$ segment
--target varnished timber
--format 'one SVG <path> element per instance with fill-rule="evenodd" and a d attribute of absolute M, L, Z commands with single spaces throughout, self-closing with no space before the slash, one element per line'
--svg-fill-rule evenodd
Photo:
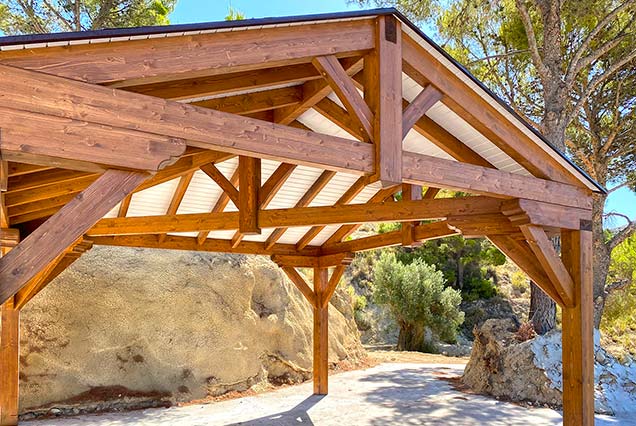
<path fill-rule="evenodd" d="M 124 217 L 126 216 L 132 200 L 132 194 L 128 194 L 120 203 L 117 216 L 120 217 Z"/>
<path fill-rule="evenodd" d="M 303 97 L 301 101 L 298 105 L 286 107 L 275 111 L 274 116 L 274 121 L 281 124 L 290 125 L 305 112 L 320 101 L 328 96 L 332 91 L 330 85 L 323 79 L 310 81 L 303 84 L 302 89 Z M 363 66 L 363 58 L 355 57 L 353 58 L 345 58 L 342 62 L 342 66 L 345 70 L 347 75 L 351 76 L 359 72 Z"/>
<path fill-rule="evenodd" d="M 30 164 L 22 163 L 8 162 L 9 165 L 8 170 L 8 176 L 10 177 L 21 176 L 27 174 L 29 174 L 40 171 L 50 170 L 53 168 L 49 166 L 45 166 Z"/>
<path fill-rule="evenodd" d="M 53 169 L 16 176 L 9 178 L 8 188 L 12 192 L 25 191 L 30 190 L 51 184 L 58 184 L 83 178 L 89 175 L 89 173 L 79 172 L 73 170 Z"/>
<path fill-rule="evenodd" d="M 324 171 L 316 180 L 296 204 L 294 208 L 302 208 L 308 206 L 335 175 L 336 173 L 332 171 Z M 283 227 L 275 229 L 268 238 L 266 242 L 267 247 L 271 246 L 277 242 L 284 234 L 287 228 Z"/>
<path fill-rule="evenodd" d="M 0 228 L 0 247 L 7 248 L 11 248 L 16 246 L 19 242 L 20 238 L 20 234 L 18 229 L 12 228 Z"/>
<path fill-rule="evenodd" d="M 277 254 L 270 256 L 273 262 L 282 267 L 291 267 L 296 268 L 300 267 L 304 268 L 325 267 L 329 267 L 341 265 L 348 265 L 353 261 L 354 254 L 350 252 L 345 252 L 326 255 L 316 256 L 287 255 Z"/>
<path fill-rule="evenodd" d="M 521 225 L 520 228 L 526 240 L 546 273 L 552 282 L 554 287 L 567 307 L 572 307 L 574 296 L 574 283 L 571 277 L 554 247 L 553 244 L 544 231 L 540 226 L 532 225 Z"/>
<path fill-rule="evenodd" d="M 402 186 L 402 201 L 411 201 L 422 200 L 422 187 L 418 185 L 404 184 Z M 414 230 L 415 224 L 412 222 L 401 222 L 402 242 L 402 246 L 413 246 L 418 244 L 414 237 Z"/>
<path fill-rule="evenodd" d="M 13 298 L 11 298 L 0 306 L 0 311 L 1 317 L 0 334 L 0 425 L 5 426 L 14 425 L 18 424 L 19 377 L 19 337 L 20 311 L 14 307 Z"/>
<path fill-rule="evenodd" d="M 259 192 L 261 184 L 261 160 L 253 157 L 239 156 L 239 185 L 240 189 L 239 194 L 239 232 L 243 234 L 260 234 L 261 230 L 259 226 Z"/>
<path fill-rule="evenodd" d="M 403 110 L 402 127 L 402 133 L 403 139 L 407 134 L 413 127 L 426 113 L 435 103 L 442 99 L 442 95 L 434 86 L 430 85 L 422 90 L 410 104 Z"/>
<path fill-rule="evenodd" d="M 7 191 L 9 184 L 8 185 L 9 171 L 9 162 L 5 160 L 0 160 L 0 192 L 2 192 Z"/>
<path fill-rule="evenodd" d="M 248 89 L 253 90 L 279 85 L 305 82 L 309 80 L 319 79 L 320 75 L 311 63 L 282 67 L 268 68 L 242 72 L 237 72 L 198 78 L 175 80 L 165 82 L 126 87 L 126 90 L 138 93 L 167 99 L 182 100 L 211 96 L 217 96 Z"/>
<path fill-rule="evenodd" d="M 176 214 L 192 179 L 195 172 L 189 172 L 181 177 L 174 192 L 167 210 L 166 213 L 168 215 Z M 160 242 L 164 240 L 167 234 L 159 234 L 158 239 Z M 212 164 L 208 165 L 214 167 Z"/>
<path fill-rule="evenodd" d="M 317 303 L 315 294 L 311 287 L 307 284 L 305 280 L 297 271 L 294 267 L 290 266 L 281 266 L 281 268 L 293 283 L 303 295 L 311 305 L 314 309 Z"/>
<path fill-rule="evenodd" d="M 235 205 L 239 206 L 239 193 L 235 185 L 213 164 L 209 163 L 201 166 L 200 169 L 216 183 L 223 191 Z M 240 167 L 239 170 L 240 173 Z"/>
<path fill-rule="evenodd" d="M 520 229 L 509 222 L 503 214 L 496 214 L 475 215 L 461 216 L 448 216 L 447 221 L 453 229 L 458 229 L 464 237 L 470 238 L 475 237 L 484 237 L 488 235 L 510 235 L 519 236 L 521 233 Z"/>
<path fill-rule="evenodd" d="M 328 308 L 328 305 L 345 271 L 347 265 L 336 265 L 333 270 L 332 274 L 329 278 L 329 280 L 321 301 L 321 308 Z"/>
<path fill-rule="evenodd" d="M 367 185 L 369 180 L 367 177 L 364 176 L 357 179 L 354 183 L 338 200 L 335 204 L 340 205 L 346 204 L 352 201 Z M 310 230 L 305 233 L 298 241 L 295 246 L 300 250 L 309 245 L 314 238 L 326 227 L 322 226 L 313 226 Z"/>
<path fill-rule="evenodd" d="M 563 308 L 562 317 L 563 377 L 563 426 L 594 426 L 594 322 L 593 313 L 594 307 L 592 261 L 592 231 L 577 231 L 563 230 L 561 241 L 562 256 L 564 263 L 575 284 L 574 303 L 572 307 Z"/>
<path fill-rule="evenodd" d="M 489 235 L 488 239 L 523 271 L 532 280 L 548 295 L 563 308 L 565 305 L 558 292 L 554 287 L 552 282 L 540 265 L 538 260 L 528 245 L 523 241 L 519 241 L 509 236 L 503 235 Z"/>
<path fill-rule="evenodd" d="M 321 23 L 304 26 L 301 32 L 296 26 L 281 28 L 264 28 L 249 30 L 132 41 L 49 48 L 44 53 L 37 50 L 8 51 L 2 52 L 1 63 L 27 69 L 41 70 L 49 74 L 95 83 L 115 83 L 119 87 L 179 79 L 199 77 L 297 64 L 310 61 L 313 57 L 327 54 L 344 55 L 356 55 L 373 47 L 373 24 L 371 20 L 356 20 L 351 22 Z"/>
<path fill-rule="evenodd" d="M 589 209 L 582 209 L 563 206 L 556 204 L 539 202 L 525 199 L 516 199 L 507 201 L 503 204 L 502 211 L 514 225 L 520 225 L 532 224 L 541 226 L 561 228 L 573 230 L 577 230 L 581 229 L 581 221 L 592 221 L 592 211 Z"/>
<path fill-rule="evenodd" d="M 335 56 L 325 56 L 314 58 L 313 63 L 327 81 L 332 89 L 344 104 L 349 113 L 353 115 L 369 139 L 372 140 L 373 136 L 373 113 L 355 86 L 352 80 Z"/>
<path fill-rule="evenodd" d="M 3 131 L 1 149 L 3 158 L 14 161 L 37 162 L 39 158 L 57 159 L 59 165 L 93 171 L 92 164 L 144 170 L 156 171 L 176 161 L 184 152 L 186 147 L 184 141 L 177 138 L 123 128 L 115 128 L 89 122 L 0 107 L 0 127 Z M 0 68 L 0 88 L 7 84 L 6 77 Z M 12 105 L 13 100 L 8 100 L 6 105 Z M 86 167 L 81 167 L 80 163 L 88 163 Z M 125 144 L 120 143 L 125 140 Z"/>
<path fill-rule="evenodd" d="M 360 222 L 385 222 L 405 220 L 410 221 L 436 219 L 444 218 L 453 215 L 488 214 L 498 212 L 501 206 L 501 200 L 478 196 L 459 198 L 440 198 L 431 200 L 344 205 L 262 210 L 258 212 L 258 223 L 261 228 L 297 227 L 317 225 L 348 224 L 356 224 Z M 238 230 L 239 212 L 224 212 L 222 213 L 201 213 L 164 216 L 144 216 L 120 218 L 106 218 L 101 220 L 86 233 L 95 236 L 182 232 L 190 232 L 202 230 Z"/>
<path fill-rule="evenodd" d="M 323 246 L 328 246 L 328 245 L 340 242 L 357 230 L 361 226 L 361 222 L 357 224 L 345 225 L 342 226 L 327 239 L 323 244 Z M 374 203 L 383 202 L 393 198 L 394 195 L 401 189 L 401 185 L 395 185 L 394 187 L 381 189 L 370 198 L 367 203 Z"/>
<path fill-rule="evenodd" d="M 223 212 L 227 205 L 231 200 L 227 193 L 223 192 L 220 195 L 215 204 L 211 210 L 211 213 L 218 213 Z M 231 177 L 230 181 L 235 188 L 239 183 L 239 177 L 240 171 L 238 167 L 237 167 Z M 197 236 L 197 240 L 199 244 L 203 244 L 209 234 L 209 230 L 201 230 Z"/>
<path fill-rule="evenodd" d="M 13 107 L 28 111 L 15 114 L 47 114 L 55 122 L 71 119 L 78 123 L 85 123 L 89 120 L 101 129 L 104 125 L 151 132 L 165 138 L 185 139 L 189 146 L 281 161 L 361 174 L 372 170 L 372 147 L 355 141 L 316 133 L 246 117 L 147 96 L 67 80 L 42 74 L 0 66 L 0 82 L 12 79 L 11 84 L 1 85 L 0 97 Z M 29 155 L 54 154 L 76 160 L 76 153 L 61 149 L 59 144 L 51 144 L 49 139 L 48 145 L 12 145 L 5 147 L 10 155 L 25 154 L 19 151 L 29 148 Z M 131 154 L 119 144 L 118 155 L 124 159 Z M 30 94 L 34 87 L 38 87 L 37 103 Z M 88 142 L 96 140 L 96 135 L 86 129 L 81 130 L 90 134 Z M 91 150 L 82 155 L 90 157 Z"/>
<path fill-rule="evenodd" d="M 330 244 L 322 246 L 321 253 L 326 254 L 345 252 L 354 252 L 370 250 L 380 248 L 395 246 L 402 244 L 402 232 L 398 230 L 371 236 L 345 241 Z M 450 229 L 446 221 L 441 221 L 415 226 L 413 230 L 413 239 L 416 241 L 422 241 L 440 238 L 458 234 L 458 230 Z"/>
<path fill-rule="evenodd" d="M 546 151 L 540 147 L 522 130 L 483 97 L 475 92 L 471 87 L 436 59 L 427 49 L 420 45 L 413 39 L 405 35 L 403 39 L 403 52 L 404 70 L 407 75 L 423 86 L 431 83 L 445 95 L 443 102 L 462 118 L 535 176 L 580 186 L 581 182 Z"/>
<path fill-rule="evenodd" d="M 95 223 L 98 219 L 102 217 L 138 186 L 144 180 L 149 176 L 145 173 L 114 170 L 108 170 L 90 186 L 33 232 L 5 256 L 0 259 L 0 302 L 3 303 L 16 293 L 43 268 L 65 250 Z"/>
<path fill-rule="evenodd" d="M 401 22 L 392 15 L 376 17 L 375 28 L 376 47 L 365 59 L 364 80 L 365 98 L 374 114 L 373 126 L 374 156 L 374 165 L 373 178 L 379 181 L 384 188 L 402 183 L 402 84 L 402 39 Z"/>
<path fill-rule="evenodd" d="M 297 86 L 287 87 L 248 93 L 231 96 L 215 98 L 191 103 L 193 105 L 236 114 L 250 114 L 299 104 L 302 99 L 302 92 L 301 88 Z"/>
<path fill-rule="evenodd" d="M 132 235 L 128 236 L 116 236 L 90 237 L 95 245 L 119 246 L 130 247 L 155 248 L 174 250 L 200 251 L 207 252 L 219 252 L 243 254 L 253 254 L 266 255 L 270 256 L 274 254 L 313 256 L 320 256 L 320 248 L 313 246 L 307 247 L 301 251 L 298 251 L 293 244 L 277 244 L 268 250 L 263 242 L 243 241 L 237 246 L 233 248 L 230 240 L 222 239 L 207 238 L 200 245 L 196 237 L 174 236 L 168 235 L 163 242 L 159 243 L 154 235 Z"/>
<path fill-rule="evenodd" d="M 326 395 L 328 392 L 328 300 L 326 305 L 322 303 L 326 298 L 326 294 L 328 283 L 328 268 L 314 268 L 314 290 L 316 298 L 316 305 L 313 310 L 314 323 L 313 334 L 313 386 L 315 395 Z"/>
<path fill-rule="evenodd" d="M 260 188 L 258 197 L 259 209 L 265 209 L 276 195 L 292 172 L 295 170 L 296 166 L 291 164 L 283 163 L 282 162 L 267 180 Z M 239 231 L 237 231 L 232 238 L 232 246 L 235 247 L 242 241 L 244 235 Z"/>
<path fill-rule="evenodd" d="M 361 127 L 356 119 L 347 111 L 335 102 L 328 98 L 324 98 L 313 106 L 313 109 L 340 127 L 359 140 L 363 141 L 368 137 L 365 131 Z"/>

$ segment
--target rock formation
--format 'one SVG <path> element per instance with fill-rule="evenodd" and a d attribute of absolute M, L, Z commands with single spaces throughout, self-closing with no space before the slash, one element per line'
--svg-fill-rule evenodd
<path fill-rule="evenodd" d="M 312 310 L 300 293 L 268 259 L 248 256 L 126 248 L 95 247 L 42 291 L 23 311 L 21 326 L 21 411 L 32 411 L 37 408 L 94 406 L 101 408 L 136 406 L 143 402 L 167 404 L 218 395 L 233 390 L 244 390 L 263 383 L 290 383 L 309 379 L 312 362 Z M 364 355 L 348 303 L 340 301 L 330 308 L 330 362 L 334 363 L 344 360 L 356 361 Z"/>

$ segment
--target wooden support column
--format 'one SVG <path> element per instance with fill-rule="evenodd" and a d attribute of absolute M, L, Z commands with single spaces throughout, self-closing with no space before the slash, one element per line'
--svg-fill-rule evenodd
<path fill-rule="evenodd" d="M 563 426 L 594 426 L 594 347 L 592 255 L 592 232 L 588 230 L 578 230 L 576 231 L 562 231 L 562 258 L 574 282 L 574 307 L 563 307 L 562 328 L 563 368 Z"/>
<path fill-rule="evenodd" d="M 317 302 L 313 312 L 314 319 L 313 338 L 313 382 L 315 395 L 326 395 L 328 392 L 328 303 L 323 304 L 328 287 L 328 269 L 324 267 L 316 267 L 314 270 L 314 290 Z"/>
<path fill-rule="evenodd" d="M 380 181 L 385 188 L 394 185 L 402 183 L 402 54 L 402 34 L 400 21 L 393 16 L 379 16 L 376 21 L 376 49 L 365 58 L 364 78 L 365 98 L 374 114 L 373 131 L 373 139 L 375 147 L 375 170 L 373 178 Z"/>
<path fill-rule="evenodd" d="M 20 314 L 19 310 L 14 303 L 14 298 L 11 298 L 0 306 L 0 314 L 1 318 L 0 331 L 0 426 L 18 425 L 19 391 L 19 320 Z M 12 244 L 8 246 L 3 243 L 0 250 L 3 257 L 11 248 Z M 17 235 L 17 230 L 3 229 L 3 233 L 7 233 L 14 230 Z"/>
<path fill-rule="evenodd" d="M 261 164 L 260 159 L 252 157 L 240 156 L 239 161 L 239 231 L 243 234 L 260 234 L 261 231 L 258 224 L 259 198 L 259 192 L 261 184 Z"/>
<path fill-rule="evenodd" d="M 5 426 L 18 424 L 19 380 L 19 320 L 20 312 L 14 305 L 12 297 L 1 306 L 0 356 L 0 425 Z"/>
<path fill-rule="evenodd" d="M 418 246 L 422 243 L 415 240 L 414 233 L 416 222 L 401 222 L 402 238 L 402 245 L 406 247 Z M 414 201 L 422 199 L 422 187 L 418 185 L 406 184 L 402 184 L 402 201 Z"/>

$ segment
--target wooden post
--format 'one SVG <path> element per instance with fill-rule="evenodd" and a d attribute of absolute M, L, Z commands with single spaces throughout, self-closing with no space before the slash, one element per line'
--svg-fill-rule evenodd
<path fill-rule="evenodd" d="M 562 230 L 562 255 L 563 261 L 574 282 L 574 306 L 571 308 L 563 307 L 562 330 L 563 364 L 563 426 L 594 426 L 594 349 L 592 251 L 592 234 L 589 230 L 571 231 Z"/>
<path fill-rule="evenodd" d="M 323 305 L 322 301 L 326 296 L 326 292 L 328 285 L 328 268 L 324 267 L 314 268 L 314 290 L 317 302 L 314 308 L 313 353 L 313 373 L 314 395 L 324 395 L 328 394 L 328 303 Z"/>
<path fill-rule="evenodd" d="M 19 386 L 19 310 L 14 305 L 14 298 L 10 298 L 8 301 L 1 305 L 0 310 L 1 321 L 0 328 L 0 426 L 18 425 Z M 9 251 L 10 247 L 1 247 L 2 256 Z"/>
<path fill-rule="evenodd" d="M 261 164 L 260 159 L 251 157 L 239 156 L 239 207 L 239 230 L 241 234 L 261 234 L 258 222 L 258 213 L 259 209 L 258 196 L 261 184 Z"/>

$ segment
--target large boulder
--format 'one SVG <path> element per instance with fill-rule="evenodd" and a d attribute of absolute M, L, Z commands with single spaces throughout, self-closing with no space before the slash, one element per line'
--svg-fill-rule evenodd
<path fill-rule="evenodd" d="M 463 382 L 477 392 L 492 395 L 506 400 L 530 402 L 558 406 L 562 405 L 562 366 L 561 333 L 556 331 L 521 342 L 517 338 L 518 327 L 511 319 L 487 320 L 481 327 L 476 327 L 474 331 L 475 338 L 470 360 L 464 372 Z M 600 347 L 600 336 L 597 331 L 595 338 L 595 411 L 604 414 L 623 415 L 636 413 L 636 364 L 632 360 L 623 365 Z"/>
<path fill-rule="evenodd" d="M 268 259 L 248 256 L 126 248 L 95 247 L 55 280 L 24 308 L 21 325 L 21 387 L 20 406 L 22 412 L 54 407 L 96 407 L 100 409 L 143 405 L 144 401 L 168 403 L 198 399 L 270 383 L 290 383 L 309 379 L 312 362 L 312 310 L 301 294 Z M 345 360 L 355 362 L 364 356 L 349 304 L 339 301 L 340 308 L 347 316 L 332 306 L 329 311 L 330 331 L 329 362 L 336 363 Z"/>

